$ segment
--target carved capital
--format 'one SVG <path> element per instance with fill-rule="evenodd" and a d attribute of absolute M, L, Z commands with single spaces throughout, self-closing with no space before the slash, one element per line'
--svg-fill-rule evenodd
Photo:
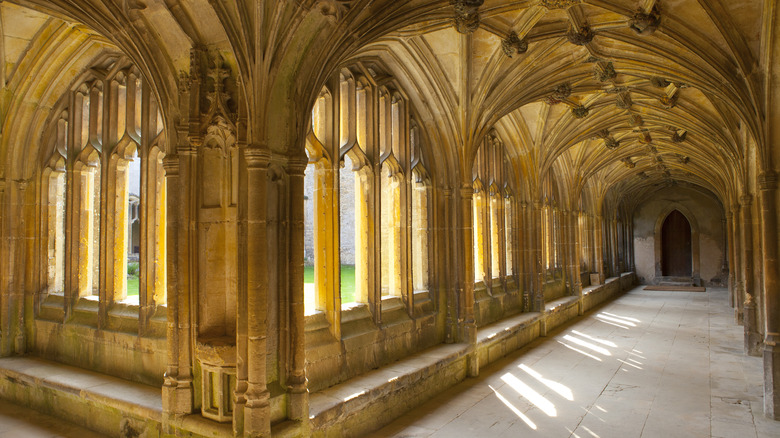
<path fill-rule="evenodd" d="M 746 194 L 741 195 L 739 199 L 740 203 L 740 205 L 747 207 L 748 206 L 752 203 L 752 196 L 746 193 Z"/>
<path fill-rule="evenodd" d="M 474 191 L 474 187 L 470 184 L 464 184 L 459 187 L 459 192 L 461 199 L 470 199 L 473 197 Z"/>
<path fill-rule="evenodd" d="M 777 173 L 773 170 L 769 170 L 759 174 L 758 179 L 759 186 L 760 190 L 765 191 L 769 191 L 776 190 L 778 186 L 778 177 Z"/>
<path fill-rule="evenodd" d="M 271 156 L 269 151 L 267 149 L 259 147 L 247 147 L 244 152 L 245 161 L 246 161 L 248 169 L 267 169 L 269 165 Z"/>
<path fill-rule="evenodd" d="M 288 158 L 285 168 L 288 175 L 293 176 L 303 176 L 306 168 L 308 164 L 308 159 L 305 154 L 294 156 Z"/>
<path fill-rule="evenodd" d="M 163 159 L 163 168 L 166 176 L 179 176 L 179 155 L 166 155 Z"/>

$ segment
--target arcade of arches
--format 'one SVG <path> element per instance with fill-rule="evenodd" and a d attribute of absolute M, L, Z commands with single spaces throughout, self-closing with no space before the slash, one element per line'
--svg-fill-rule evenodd
<path fill-rule="evenodd" d="M 780 162 L 780 10 L 775 0 L 236 0 L 7 0 L 0 3 L 1 110 L 0 118 L 0 396 L 112 435 L 179 436 L 356 435 L 376 429 L 416 404 L 473 375 L 487 364 L 640 283 L 727 287 L 736 324 L 744 325 L 744 352 L 764 359 L 764 415 L 780 420 L 780 299 L 777 174 Z M 153 395 L 148 405 L 122 399 L 122 393 L 90 398 L 85 390 L 27 381 L 8 368 L 14 359 L 115 377 Z M 431 348 L 451 352 L 427 368 L 412 370 L 381 386 L 356 390 L 356 382 L 372 370 L 420 356 Z M 485 334 L 498 322 L 512 329 Z"/>

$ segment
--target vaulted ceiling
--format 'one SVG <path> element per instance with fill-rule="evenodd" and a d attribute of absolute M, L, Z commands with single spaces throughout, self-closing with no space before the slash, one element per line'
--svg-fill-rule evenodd
<path fill-rule="evenodd" d="M 368 46 L 393 52 L 425 96 L 421 101 L 437 125 L 450 128 L 455 143 L 466 143 L 495 126 L 522 170 L 521 181 L 531 188 L 530 197 L 539 196 L 539 181 L 552 173 L 560 186 L 568 186 L 565 202 L 575 206 L 586 185 L 597 190 L 602 198 L 610 189 L 635 203 L 659 186 L 687 182 L 717 194 L 724 202 L 746 182 L 747 165 L 762 137 L 764 79 L 760 76 L 762 1 L 602 1 L 554 0 L 486 2 L 461 2 L 466 11 L 479 14 L 478 27 L 470 33 L 459 33 L 451 18 L 418 23 L 389 34 Z"/>
<path fill-rule="evenodd" d="M 693 184 L 714 193 L 726 204 L 752 184 L 748 175 L 764 152 L 765 89 L 767 20 L 761 18 L 771 0 L 519 0 L 420 0 L 398 1 L 366 0 L 302 0 L 258 3 L 247 1 L 166 0 L 66 1 L 21 0 L 2 3 L 2 82 L 11 93 L 4 96 L 3 112 L 25 111 L 41 125 L 44 114 L 35 115 L 67 87 L 82 66 L 108 51 L 129 50 L 143 72 L 160 84 L 159 101 L 172 102 L 179 72 L 187 70 L 190 46 L 209 45 L 231 54 L 251 105 L 277 107 L 268 117 L 282 117 L 277 99 L 301 99 L 287 111 L 301 111 L 298 107 L 308 105 L 326 77 L 353 58 L 379 57 L 405 87 L 434 146 L 446 150 L 450 166 L 465 174 L 481 138 L 496 131 L 506 145 L 528 199 L 543 195 L 540 182 L 551 177 L 565 190 L 560 201 L 575 206 L 583 193 L 591 193 L 597 203 L 611 192 L 634 203 L 659 186 L 675 183 Z M 286 92 L 275 92 L 284 84 L 291 84 Z M 37 127 L 23 134 L 33 137 Z M 4 117 L 8 127 L 15 119 Z"/>

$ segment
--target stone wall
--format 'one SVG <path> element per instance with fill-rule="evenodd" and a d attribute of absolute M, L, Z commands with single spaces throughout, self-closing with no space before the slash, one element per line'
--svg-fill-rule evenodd
<path fill-rule="evenodd" d="M 702 286 L 725 285 L 728 273 L 723 272 L 726 256 L 726 243 L 724 233 L 724 218 L 722 206 L 712 194 L 684 186 L 676 185 L 658 191 L 639 207 L 634 214 L 634 244 L 636 271 L 639 282 L 643 284 L 657 283 L 660 266 L 656 266 L 661 254 L 656 254 L 657 248 L 656 238 L 660 239 L 660 233 L 656 236 L 656 228 L 672 210 L 677 209 L 685 215 L 691 224 L 692 232 L 692 245 L 697 244 L 695 235 L 698 231 L 698 248 L 699 270 Z M 696 270 L 696 248 L 692 247 L 694 271 Z"/>

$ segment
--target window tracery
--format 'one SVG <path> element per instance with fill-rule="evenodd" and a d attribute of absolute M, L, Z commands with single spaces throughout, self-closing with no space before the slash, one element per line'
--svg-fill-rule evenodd
<path fill-rule="evenodd" d="M 311 130 L 307 138 L 306 149 L 309 160 L 305 177 L 306 245 L 306 314 L 320 311 L 335 315 L 342 307 L 345 312 L 356 305 L 368 305 L 377 319 L 384 299 L 398 298 L 410 309 L 414 293 L 428 290 L 428 238 L 430 177 L 423 158 L 422 132 L 413 121 L 409 103 L 397 84 L 391 80 L 378 85 L 370 69 L 359 63 L 343 70 L 325 85 L 312 109 Z M 332 243 L 339 251 L 327 251 Z"/>
<path fill-rule="evenodd" d="M 124 58 L 110 57 L 99 60 L 96 66 L 82 75 L 68 93 L 61 98 L 43 134 L 43 143 L 49 145 L 49 154 L 43 161 L 41 191 L 42 267 L 42 294 L 60 294 L 65 297 L 65 315 L 82 298 L 98 300 L 102 314 L 115 302 L 155 306 L 165 304 L 165 190 L 161 145 L 164 139 L 160 115 L 150 89 L 130 62 Z"/>

